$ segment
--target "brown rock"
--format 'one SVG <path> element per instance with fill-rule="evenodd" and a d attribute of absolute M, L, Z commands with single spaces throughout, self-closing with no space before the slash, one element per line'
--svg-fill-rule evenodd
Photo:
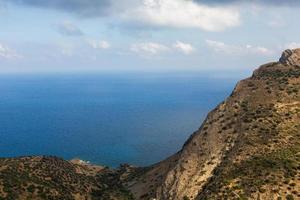
<path fill-rule="evenodd" d="M 281 57 L 279 61 L 281 63 L 287 65 L 300 65 L 300 48 L 292 50 L 288 49 L 283 52 Z"/>

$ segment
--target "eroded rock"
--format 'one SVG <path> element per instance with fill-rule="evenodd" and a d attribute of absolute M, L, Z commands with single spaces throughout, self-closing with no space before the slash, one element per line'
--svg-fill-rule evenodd
<path fill-rule="evenodd" d="M 280 58 L 279 62 L 286 65 L 300 65 L 300 48 L 296 49 L 293 50 L 289 49 L 288 49 L 283 52 L 281 58 Z"/>

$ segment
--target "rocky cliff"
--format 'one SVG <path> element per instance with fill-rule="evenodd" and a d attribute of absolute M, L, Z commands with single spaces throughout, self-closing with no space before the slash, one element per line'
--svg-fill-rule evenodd
<path fill-rule="evenodd" d="M 263 65 L 256 70 L 250 78 L 240 81 L 227 99 L 210 112 L 202 125 L 186 142 L 180 151 L 165 160 L 146 168 L 135 168 L 125 165 L 119 169 L 115 170 L 71 162 L 52 157 L 30 157 L 7 159 L 0 159 L 0 199 L 113 199 L 164 200 L 241 199 L 259 199 L 263 200 L 274 199 L 300 199 L 300 49 L 284 51 L 279 61 Z"/>
<path fill-rule="evenodd" d="M 188 140 L 184 145 L 181 151 L 169 158 L 153 166 L 143 175 L 130 182 L 128 187 L 137 199 L 158 199 L 163 200 L 202 199 L 270 199 L 285 198 L 286 196 L 300 199 L 300 96 L 300 49 L 284 51 L 279 61 L 263 65 L 256 70 L 250 78 L 240 81 L 235 88 L 230 97 L 223 102 L 210 112 L 202 125 Z"/>

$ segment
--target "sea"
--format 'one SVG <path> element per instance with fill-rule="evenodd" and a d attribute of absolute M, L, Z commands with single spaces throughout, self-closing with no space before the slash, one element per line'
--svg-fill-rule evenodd
<path fill-rule="evenodd" d="M 185 73 L 181 72 L 171 73 L 102 73 L 20 74 L 12 74 L 0 75 L 0 157 L 12 157 L 34 155 L 52 155 L 67 159 L 76 158 L 111 167 L 116 167 L 123 163 L 127 163 L 139 166 L 145 166 L 153 164 L 179 151 L 184 143 L 194 131 L 198 129 L 209 111 L 219 104 L 230 94 L 236 83 L 242 77 L 236 76 L 217 76 L 200 72 Z"/>

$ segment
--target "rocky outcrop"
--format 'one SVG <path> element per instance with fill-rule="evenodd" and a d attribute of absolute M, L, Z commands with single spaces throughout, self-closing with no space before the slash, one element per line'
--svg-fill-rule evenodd
<path fill-rule="evenodd" d="M 288 65 L 299 65 L 300 67 L 300 49 L 296 49 L 292 50 L 288 49 L 289 50 L 285 50 L 282 55 L 279 61 L 280 61 L 280 63 Z"/>

